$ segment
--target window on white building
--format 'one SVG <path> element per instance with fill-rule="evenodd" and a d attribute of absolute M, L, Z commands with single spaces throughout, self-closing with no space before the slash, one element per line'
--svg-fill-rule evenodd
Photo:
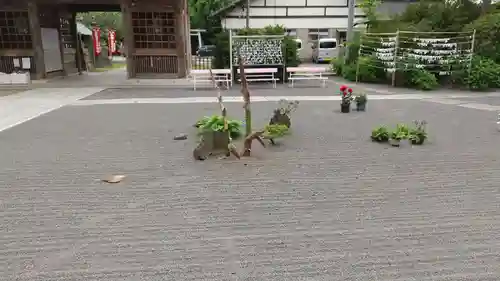
<path fill-rule="evenodd" d="M 285 29 L 285 36 L 289 36 L 296 37 L 297 35 L 297 33 L 295 29 Z"/>
<path fill-rule="evenodd" d="M 329 34 L 328 29 L 309 29 L 308 33 L 309 41 L 316 41 L 321 38 L 328 38 L 329 36 Z"/>

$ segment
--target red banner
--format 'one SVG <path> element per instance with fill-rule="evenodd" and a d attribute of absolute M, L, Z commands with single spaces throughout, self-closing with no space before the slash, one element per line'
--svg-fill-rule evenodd
<path fill-rule="evenodd" d="M 116 54 L 116 31 L 112 30 L 108 30 L 108 44 L 109 56 L 112 56 L 115 52 Z"/>
<path fill-rule="evenodd" d="M 99 27 L 94 27 L 92 30 L 92 35 L 94 51 L 96 56 L 97 56 L 101 53 L 101 49 L 100 36 L 101 32 Z"/>

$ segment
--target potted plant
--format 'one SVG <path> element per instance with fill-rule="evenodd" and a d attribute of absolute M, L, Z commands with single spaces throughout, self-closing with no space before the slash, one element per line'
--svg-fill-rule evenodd
<path fill-rule="evenodd" d="M 408 136 L 409 130 L 407 126 L 403 124 L 398 124 L 395 130 L 390 133 L 390 143 L 392 146 L 399 147 L 400 145 L 401 140 L 408 138 Z"/>
<path fill-rule="evenodd" d="M 390 137 L 388 128 L 385 126 L 380 126 L 372 130 L 371 138 L 373 142 L 386 142 L 388 141 Z"/>
<path fill-rule="evenodd" d="M 298 107 L 299 101 L 289 101 L 285 99 L 281 99 L 278 104 L 280 106 L 273 111 L 273 115 L 271 119 L 270 120 L 269 125 L 273 125 L 277 124 L 282 125 L 286 125 L 289 129 L 291 125 L 291 113 L 295 111 Z"/>
<path fill-rule="evenodd" d="M 350 111 L 350 106 L 353 99 L 352 96 L 352 88 L 350 88 L 344 85 L 343 84 L 340 88 L 341 96 L 342 94 L 341 105 L 341 112 L 344 113 L 349 113 Z"/>
<path fill-rule="evenodd" d="M 289 134 L 289 128 L 287 125 L 283 124 L 274 124 L 272 125 L 267 125 L 264 130 L 264 132 L 262 136 L 264 139 L 267 139 L 271 142 L 272 146 L 276 144 L 275 140 L 283 137 L 288 134 Z"/>
<path fill-rule="evenodd" d="M 415 122 L 414 120 L 414 127 L 409 130 L 409 133 L 408 138 L 413 145 L 422 145 L 427 138 L 426 125 L 427 124 L 425 120 L 421 121 L 416 120 Z"/>
<path fill-rule="evenodd" d="M 356 102 L 356 110 L 359 111 L 365 111 L 367 101 L 367 97 L 366 94 L 359 94 L 361 95 L 357 95 L 354 99 L 355 104 Z"/>
<path fill-rule="evenodd" d="M 213 115 L 211 116 L 207 116 L 200 120 L 196 122 L 195 127 L 199 128 L 199 134 L 203 134 L 207 132 L 213 133 L 215 135 L 219 135 L 224 132 L 224 120 L 223 116 L 217 115 Z M 238 139 L 243 135 L 241 130 L 242 128 L 243 122 L 239 120 L 229 119 L 227 121 L 227 129 L 232 140 L 233 139 Z"/>

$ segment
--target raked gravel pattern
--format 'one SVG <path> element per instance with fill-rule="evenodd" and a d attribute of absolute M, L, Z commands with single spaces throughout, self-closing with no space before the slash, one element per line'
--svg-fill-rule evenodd
<path fill-rule="evenodd" d="M 191 159 L 195 131 L 190 126 L 197 118 L 217 111 L 217 104 L 182 104 L 67 106 L 0 133 L 0 280 L 86 281 L 187 280 L 303 281 L 362 280 L 420 281 L 431 280 L 500 280 L 500 165 L 499 132 L 495 131 L 496 113 L 426 102 L 401 101 L 370 101 L 366 113 L 338 114 L 338 102 L 303 102 L 292 118 L 293 133 L 282 141 L 282 145 L 265 149 L 256 147 L 252 158 L 238 161 L 233 159 L 195 162 Z M 370 129 L 381 122 L 390 125 L 425 118 L 429 124 L 430 142 L 422 147 L 393 148 L 369 142 Z M 274 103 L 257 103 L 253 105 L 254 126 L 263 126 L 273 108 Z M 119 184 L 103 184 L 98 179 L 109 174 L 124 174 L 128 177 Z M 242 118 L 241 104 L 227 104 L 230 115 Z M 188 141 L 172 141 L 178 133 L 190 133 Z"/>

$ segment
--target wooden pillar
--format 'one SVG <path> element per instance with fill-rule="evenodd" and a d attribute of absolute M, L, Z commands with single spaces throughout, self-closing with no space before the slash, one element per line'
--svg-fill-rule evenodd
<path fill-rule="evenodd" d="M 70 22 L 69 21 L 74 47 L 75 45 L 75 61 L 77 69 L 79 74 L 82 74 L 83 68 L 83 64 L 84 60 L 82 55 L 83 55 L 81 48 L 82 48 L 81 43 L 80 36 L 78 33 L 76 22 L 76 13 L 72 11 Z"/>
<path fill-rule="evenodd" d="M 36 71 L 35 75 L 35 79 L 42 79 L 46 78 L 45 64 L 43 47 L 42 45 L 41 28 L 39 20 L 39 16 L 38 7 L 34 0 L 28 0 L 28 11 L 29 23 L 32 36 L 32 42 L 33 46 L 35 67 Z"/>
<path fill-rule="evenodd" d="M 131 10 L 131 4 L 130 0 L 121 0 L 122 22 L 123 26 L 124 38 L 124 44 L 126 51 L 126 55 L 127 77 L 128 79 L 135 78 L 136 76 L 134 65 L 134 59 L 133 55 L 135 46 L 134 45 L 133 29 L 132 25 Z"/>
<path fill-rule="evenodd" d="M 57 29 L 59 36 L 58 35 L 60 49 L 60 53 L 62 68 L 62 72 L 64 76 L 67 76 L 67 72 L 65 62 L 65 47 L 63 43 L 63 38 L 61 28 L 61 18 L 67 19 L 67 12 L 66 7 L 62 7 L 58 6 L 57 9 L 57 14 L 58 18 L 57 20 L 58 26 L 57 24 Z"/>
<path fill-rule="evenodd" d="M 186 43 L 185 45 L 186 40 L 185 29 L 187 17 L 187 9 L 185 0 L 182 0 L 177 3 L 175 12 L 176 16 L 176 28 L 175 26 L 177 38 L 176 43 L 178 62 L 178 77 L 181 78 L 186 77 L 186 73 L 187 65 L 186 60 L 187 56 L 186 51 Z"/>

